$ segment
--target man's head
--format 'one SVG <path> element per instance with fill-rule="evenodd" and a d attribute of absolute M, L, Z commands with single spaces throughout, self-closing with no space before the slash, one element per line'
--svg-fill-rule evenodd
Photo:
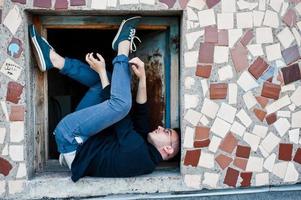
<path fill-rule="evenodd" d="M 149 133 L 147 138 L 148 142 L 154 145 L 160 153 L 163 159 L 164 160 L 168 160 L 172 158 L 179 152 L 180 146 L 180 141 L 179 133 L 172 129 L 164 128 L 162 126 L 158 126 L 158 128 L 153 131 Z"/>

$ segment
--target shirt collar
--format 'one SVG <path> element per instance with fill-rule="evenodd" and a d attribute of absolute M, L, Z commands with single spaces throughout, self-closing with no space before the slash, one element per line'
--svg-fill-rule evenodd
<path fill-rule="evenodd" d="M 150 153 L 151 158 L 156 165 L 160 162 L 164 160 L 163 159 L 160 153 L 156 148 L 155 146 L 148 142 L 147 141 L 149 151 Z"/>

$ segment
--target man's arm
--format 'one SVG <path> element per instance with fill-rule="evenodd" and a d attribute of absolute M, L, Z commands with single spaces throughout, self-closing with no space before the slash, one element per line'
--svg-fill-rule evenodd
<path fill-rule="evenodd" d="M 147 102 L 147 93 L 146 82 L 146 78 L 144 64 L 140 59 L 136 57 L 128 62 L 131 64 L 132 64 L 132 68 L 134 72 L 137 76 L 139 80 L 137 93 L 136 98 L 136 103 L 141 104 L 143 104 Z"/>

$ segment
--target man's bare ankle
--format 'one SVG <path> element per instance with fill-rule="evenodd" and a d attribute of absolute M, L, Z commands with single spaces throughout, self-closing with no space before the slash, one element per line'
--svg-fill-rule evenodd
<path fill-rule="evenodd" d="M 50 57 L 51 63 L 52 63 L 54 68 L 61 69 L 62 69 L 64 65 L 65 59 L 58 54 L 53 50 L 51 48 L 50 53 Z"/>

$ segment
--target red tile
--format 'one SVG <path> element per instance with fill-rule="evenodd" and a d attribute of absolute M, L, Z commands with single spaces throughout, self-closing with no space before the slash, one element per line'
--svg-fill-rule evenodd
<path fill-rule="evenodd" d="M 278 99 L 280 94 L 281 88 L 281 86 L 280 85 L 268 82 L 264 82 L 263 88 L 262 89 L 261 96 L 269 98 L 276 100 Z"/>
<path fill-rule="evenodd" d="M 269 100 L 268 98 L 260 96 L 256 96 L 257 103 L 258 102 L 261 106 L 262 108 L 266 108 L 264 107 L 268 104 Z"/>
<path fill-rule="evenodd" d="M 299 49 L 297 45 L 295 45 L 293 46 L 283 50 L 282 52 L 282 56 L 284 59 L 286 64 L 288 65 L 300 59 L 301 58 L 300 56 Z"/>
<path fill-rule="evenodd" d="M 201 77 L 205 78 L 209 78 L 211 74 L 212 69 L 212 65 L 204 65 L 198 64 L 197 67 L 195 75 Z"/>
<path fill-rule="evenodd" d="M 24 86 L 23 86 L 20 84 L 16 82 L 11 81 L 11 82 L 8 83 L 6 98 L 6 101 L 9 101 L 13 103 L 18 104 L 19 101 L 21 97 L 20 97 L 22 93 Z"/>
<path fill-rule="evenodd" d="M 167 8 L 172 8 L 176 2 L 176 0 L 160 0 L 158 1 L 165 4 L 169 7 Z"/>
<path fill-rule="evenodd" d="M 219 30 L 218 33 L 218 45 L 221 46 L 228 46 L 228 30 Z"/>
<path fill-rule="evenodd" d="M 301 80 L 300 68 L 299 67 L 298 63 L 297 63 L 295 64 L 294 64 L 290 66 L 281 68 L 282 75 L 284 83 L 284 84 L 288 84 L 296 81 Z"/>
<path fill-rule="evenodd" d="M 224 185 L 225 184 L 229 186 L 236 187 L 236 184 L 238 179 L 239 173 L 240 172 L 236 170 L 230 167 L 229 167 L 226 174 L 224 181 Z"/>
<path fill-rule="evenodd" d="M 199 63 L 206 63 L 211 64 L 213 63 L 214 53 L 214 44 L 212 43 L 202 43 L 200 44 L 199 55 Z"/>
<path fill-rule="evenodd" d="M 236 156 L 244 158 L 249 158 L 251 149 L 249 146 L 246 146 L 238 145 L 236 151 Z"/>
<path fill-rule="evenodd" d="M 255 108 L 254 111 L 255 116 L 261 121 L 263 122 L 267 113 L 264 111 L 260 109 Z"/>
<path fill-rule="evenodd" d="M 277 119 L 277 117 L 276 113 L 272 113 L 268 115 L 267 115 L 265 119 L 266 119 L 267 124 L 270 125 L 274 123 Z"/>
<path fill-rule="evenodd" d="M 292 27 L 296 25 L 297 16 L 294 10 L 292 9 L 288 9 L 285 15 L 284 15 L 282 19 L 285 23 L 286 24 L 288 25 L 286 26 Z"/>
<path fill-rule="evenodd" d="M 205 42 L 212 43 L 217 43 L 218 41 L 218 34 L 217 27 L 215 26 L 208 26 L 206 27 L 205 28 L 205 35 L 204 33 Z"/>
<path fill-rule="evenodd" d="M 86 4 L 86 0 L 71 0 L 70 3 L 71 6 L 85 6 Z"/>
<path fill-rule="evenodd" d="M 205 140 L 209 138 L 209 133 L 210 129 L 209 127 L 197 126 L 195 130 L 195 140 Z"/>
<path fill-rule="evenodd" d="M 246 159 L 241 158 L 237 157 L 234 159 L 233 165 L 242 170 L 245 170 L 247 165 L 248 160 Z"/>
<path fill-rule="evenodd" d="M 24 4 L 26 4 L 26 0 L 10 0 L 13 2 Z"/>
<path fill-rule="evenodd" d="M 230 51 L 233 63 L 237 72 L 241 72 L 248 67 L 249 67 L 248 58 L 247 59 L 248 52 L 246 48 L 239 42 L 230 50 Z"/>
<path fill-rule="evenodd" d="M 23 105 L 12 105 L 11 108 L 11 110 L 9 118 L 10 121 L 24 121 L 24 115 L 25 109 Z"/>
<path fill-rule="evenodd" d="M 188 1 L 189 0 L 179 0 L 179 3 L 182 9 L 186 9 Z"/>
<path fill-rule="evenodd" d="M 221 155 L 218 155 L 215 159 L 218 164 L 220 167 L 220 168 L 224 170 L 224 169 L 228 167 L 233 160 L 232 158 L 223 154 L 219 154 Z"/>
<path fill-rule="evenodd" d="M 241 187 L 249 187 L 251 185 L 252 173 L 253 172 L 242 172 L 240 175 L 241 179 L 242 178 Z"/>
<path fill-rule="evenodd" d="M 258 58 L 252 63 L 248 69 L 248 71 L 252 74 L 255 79 L 259 79 L 260 76 L 267 70 L 269 65 L 260 57 L 256 57 Z"/>
<path fill-rule="evenodd" d="M 201 150 L 199 149 L 197 150 L 187 150 L 186 153 L 184 161 L 184 165 L 186 166 L 190 165 L 194 167 L 196 167 L 198 163 L 201 153 Z"/>
<path fill-rule="evenodd" d="M 207 7 L 209 8 L 209 9 L 213 7 L 221 1 L 219 0 L 206 0 Z"/>
<path fill-rule="evenodd" d="M 219 147 L 222 150 L 231 154 L 237 145 L 238 143 L 238 141 L 232 133 L 231 132 L 227 134 L 227 135 L 221 143 Z"/>
<path fill-rule="evenodd" d="M 292 156 L 293 144 L 288 144 L 280 143 L 279 146 L 279 151 L 278 158 L 279 160 L 290 161 L 292 160 Z"/>
<path fill-rule="evenodd" d="M 247 44 L 253 39 L 254 35 L 252 30 L 250 29 L 248 30 L 247 30 L 243 36 L 240 41 L 243 46 L 249 45 Z"/>
<path fill-rule="evenodd" d="M 296 152 L 293 160 L 298 163 L 301 164 L 301 148 L 298 148 Z"/>
<path fill-rule="evenodd" d="M 210 99 L 225 99 L 227 96 L 228 84 L 226 83 L 213 83 L 211 84 L 210 85 L 209 91 L 210 95 Z"/>
<path fill-rule="evenodd" d="M 0 157 L 0 173 L 4 175 L 5 176 L 7 176 L 11 170 L 12 169 L 12 165 L 5 159 Z"/>
<path fill-rule="evenodd" d="M 194 146 L 195 148 L 199 148 L 208 147 L 210 143 L 210 139 L 205 139 L 207 140 L 195 140 L 194 142 Z"/>
<path fill-rule="evenodd" d="M 55 6 L 55 9 L 60 10 L 64 9 L 68 9 L 68 0 L 56 0 L 55 4 L 54 8 Z"/>
<path fill-rule="evenodd" d="M 33 6 L 43 8 L 51 8 L 52 4 L 51 6 L 51 0 L 34 0 Z"/>

